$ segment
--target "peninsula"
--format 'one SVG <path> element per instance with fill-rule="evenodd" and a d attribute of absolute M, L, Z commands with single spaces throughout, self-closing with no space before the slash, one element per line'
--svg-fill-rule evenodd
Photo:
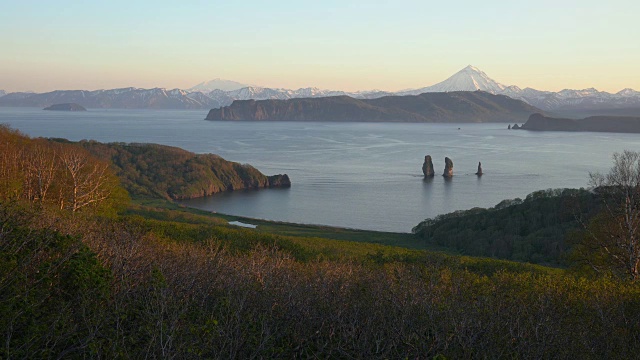
<path fill-rule="evenodd" d="M 274 188 L 287 188 L 291 186 L 291 180 L 287 174 L 265 175 L 251 165 L 228 161 L 215 154 L 196 154 L 180 148 L 155 144 L 100 143 L 93 141 L 83 141 L 76 144 L 87 150 L 94 156 L 112 164 L 125 189 L 133 196 L 139 198 L 161 198 L 169 200 L 181 200 L 199 198 L 227 191 L 249 189 Z"/>
<path fill-rule="evenodd" d="M 468 92 L 455 91 L 453 92 L 425 93 L 417 95 L 389 96 L 373 99 L 358 99 L 347 96 L 336 96 L 317 98 L 302 98 L 283 100 L 236 100 L 229 106 L 212 109 L 205 120 L 248 121 L 320 121 L 343 122 L 430 122 L 452 123 L 513 122 L 524 121 L 533 113 L 542 111 L 522 101 L 513 99 L 503 95 L 495 95 L 481 91 Z"/>
<path fill-rule="evenodd" d="M 594 116 L 581 119 L 555 118 L 549 117 L 537 113 L 530 116 L 527 122 L 519 128 L 523 130 L 542 131 L 573 131 L 596 132 L 638 133 L 640 133 L 640 117 L 614 116 Z M 512 129 L 519 129 L 514 126 Z"/>

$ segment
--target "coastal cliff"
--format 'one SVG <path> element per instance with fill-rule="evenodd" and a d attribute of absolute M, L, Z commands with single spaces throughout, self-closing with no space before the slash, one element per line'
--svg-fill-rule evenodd
<path fill-rule="evenodd" d="M 263 174 L 251 165 L 227 161 L 218 155 L 210 154 L 196 154 L 179 148 L 154 144 L 129 144 L 115 143 L 105 144 L 92 141 L 83 141 L 79 143 L 95 156 L 111 162 L 120 178 L 123 185 L 132 196 L 143 197 L 159 197 L 167 199 L 179 200 L 203 197 L 230 190 L 269 188 L 279 187 L 283 188 L 291 186 L 291 182 L 287 174 L 268 176 Z"/>
<path fill-rule="evenodd" d="M 581 119 L 555 118 L 548 117 L 538 113 L 530 116 L 527 122 L 518 129 L 537 131 L 574 131 L 597 132 L 640 133 L 640 117 L 604 116 L 594 116 Z M 512 129 L 516 129 L 514 126 Z"/>
<path fill-rule="evenodd" d="M 512 99 L 506 96 L 492 94 L 480 91 L 473 92 L 459 92 L 425 93 L 419 95 L 389 96 L 373 99 L 357 99 L 347 96 L 338 96 L 318 98 L 306 98 L 282 100 L 236 100 L 231 105 L 210 110 L 205 120 L 246 121 L 317 121 L 372 122 L 508 122 L 525 121 L 531 113 L 540 112 L 540 110 L 519 100 Z"/>

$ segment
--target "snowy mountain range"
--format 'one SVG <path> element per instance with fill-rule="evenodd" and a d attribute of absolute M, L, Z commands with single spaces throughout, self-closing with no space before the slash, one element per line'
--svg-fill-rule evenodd
<path fill-rule="evenodd" d="M 160 88 L 149 89 L 127 88 L 90 91 L 78 90 L 58 90 L 46 93 L 28 93 L 22 92 L 10 93 L 0 97 L 0 106 L 39 107 L 44 107 L 64 103 L 76 103 L 88 108 L 112 108 L 135 109 L 147 108 L 154 109 L 204 109 L 216 104 L 210 103 L 210 99 L 198 92 L 192 93 L 179 89 L 168 90 Z"/>
<path fill-rule="evenodd" d="M 217 78 L 212 80 L 203 82 L 186 90 L 192 92 L 198 91 L 200 92 L 207 93 L 215 90 L 232 91 L 242 89 L 251 85 L 241 83 L 234 81 Z"/>
<path fill-rule="evenodd" d="M 87 91 L 83 90 L 58 90 L 45 93 L 15 92 L 0 97 L 0 106 L 35 107 L 45 107 L 61 103 L 77 103 L 87 108 L 162 109 L 210 109 L 230 105 L 235 100 L 267 100 L 272 99 L 283 100 L 295 98 L 313 98 L 344 95 L 361 98 L 378 98 L 392 93 L 348 93 L 340 91 L 323 90 L 316 88 L 303 88 L 296 90 L 267 88 L 250 86 L 228 91 L 220 89 L 215 89 L 211 91 L 190 91 L 178 89 L 169 90 L 162 88 L 145 89 L 135 88 L 126 88 L 106 90 Z"/>
<path fill-rule="evenodd" d="M 204 82 L 185 90 L 177 89 L 169 90 L 162 88 L 147 89 L 131 88 L 89 91 L 79 90 L 58 90 L 42 94 L 21 92 L 5 94 L 0 90 L 0 106 L 21 106 L 44 107 L 59 103 L 77 103 L 88 108 L 141 108 L 164 109 L 210 109 L 229 105 L 235 100 L 257 100 L 307 98 L 314 98 L 345 95 L 358 99 L 372 99 L 388 96 L 413 95 L 434 92 L 471 91 L 482 91 L 498 95 L 505 95 L 525 102 L 548 112 L 570 116 L 607 115 L 640 115 L 640 92 L 629 88 L 620 91 L 614 94 L 597 90 L 593 88 L 578 90 L 567 89 L 557 92 L 545 91 L 511 85 L 504 85 L 492 79 L 480 69 L 469 65 L 440 83 L 426 87 L 396 92 L 372 91 L 350 92 L 326 90 L 315 88 L 302 88 L 297 90 L 249 86 L 230 80 L 216 79 Z"/>
<path fill-rule="evenodd" d="M 558 92 L 544 91 L 528 88 L 522 89 L 515 85 L 507 86 L 492 79 L 479 69 L 470 65 L 443 81 L 428 87 L 395 93 L 399 95 L 415 95 L 427 92 L 474 91 L 478 90 L 500 95 L 505 95 L 515 99 L 522 100 L 545 111 L 576 115 L 593 114 L 608 114 L 612 115 L 621 114 L 640 114 L 640 92 L 627 88 L 613 94 L 591 88 L 579 90 L 565 89 Z"/>

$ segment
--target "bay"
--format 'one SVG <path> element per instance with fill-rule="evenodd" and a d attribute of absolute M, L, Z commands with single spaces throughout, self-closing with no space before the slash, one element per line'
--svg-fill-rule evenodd
<path fill-rule="evenodd" d="M 150 142 L 180 147 L 198 153 L 215 153 L 229 160 L 253 165 L 265 174 L 288 173 L 293 183 L 290 189 L 238 191 L 182 202 L 188 206 L 229 214 L 271 220 L 407 233 L 421 220 L 457 210 L 493 206 L 502 200 L 521 197 L 540 189 L 588 186 L 588 172 L 606 172 L 611 165 L 612 153 L 626 149 L 640 151 L 640 134 L 545 132 L 507 130 L 507 124 L 307 123 L 281 122 L 205 122 L 206 111 L 176 111 L 90 109 L 86 112 L 53 112 L 30 108 L 0 108 L 0 121 L 31 136 L 60 137 L 75 141 L 89 139 L 105 142 Z M 426 154 L 432 155 L 437 176 L 427 181 L 422 179 L 421 166 Z M 450 181 L 441 177 L 446 155 L 454 162 L 454 177 Z M 480 178 L 474 175 L 480 160 L 485 174 Z"/>

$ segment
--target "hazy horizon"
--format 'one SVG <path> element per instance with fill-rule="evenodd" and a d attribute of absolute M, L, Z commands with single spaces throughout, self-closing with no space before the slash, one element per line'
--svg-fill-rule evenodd
<path fill-rule="evenodd" d="M 93 90 L 129 87 L 150 88 L 157 87 L 186 89 L 204 81 L 219 78 L 266 87 L 295 89 L 307 87 L 349 91 L 378 89 L 390 91 L 434 85 L 470 64 L 502 84 L 553 91 L 594 87 L 602 91 L 617 92 L 625 88 L 640 90 L 638 31 L 635 17 L 640 11 L 640 3 L 632 1 L 541 1 L 534 4 L 461 2 L 441 4 L 413 1 L 371 3 L 362 1 L 343 2 L 331 1 L 311 4 L 289 1 L 265 4 L 257 1 L 248 1 L 238 4 L 212 2 L 180 5 L 169 1 L 107 2 L 76 2 L 66 0 L 55 2 L 6 2 L 0 15 L 0 31 L 5 35 L 0 40 L 0 89 L 10 91 L 29 91 L 43 92 L 61 89 Z"/>

